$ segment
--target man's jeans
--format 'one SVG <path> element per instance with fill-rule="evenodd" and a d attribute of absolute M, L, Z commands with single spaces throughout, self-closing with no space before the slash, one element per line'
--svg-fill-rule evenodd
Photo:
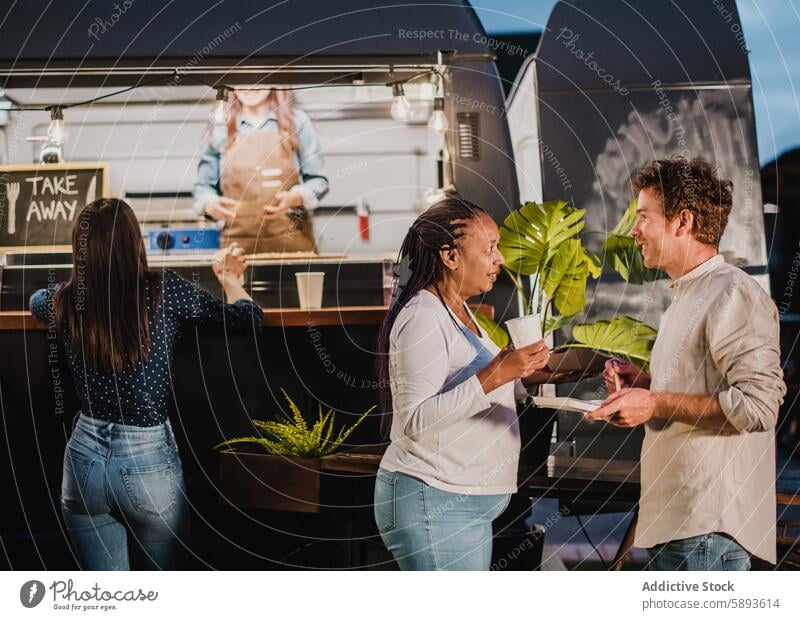
<path fill-rule="evenodd" d="M 188 514 L 181 463 L 169 421 L 154 427 L 141 427 L 108 423 L 81 414 L 66 447 L 64 458 L 61 503 L 63 517 L 81 568 L 85 570 L 127 570 L 131 567 L 150 570 L 176 568 L 186 530 Z"/>
<path fill-rule="evenodd" d="M 658 571 L 746 571 L 750 569 L 750 557 L 747 551 L 734 540 L 726 535 L 718 533 L 711 533 L 673 541 L 653 547 L 650 551 L 651 559 L 647 569 Z"/>

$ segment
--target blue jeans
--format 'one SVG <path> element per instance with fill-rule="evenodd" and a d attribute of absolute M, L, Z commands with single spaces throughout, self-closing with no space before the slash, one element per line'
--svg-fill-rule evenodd
<path fill-rule="evenodd" d="M 406 474 L 378 469 L 374 499 L 374 514 L 382 540 L 402 570 L 490 570 L 492 551 L 492 521 L 505 511 L 511 495 L 467 495 L 442 491 Z"/>
<path fill-rule="evenodd" d="M 131 567 L 151 570 L 178 568 L 181 547 L 188 523 L 188 512 L 181 464 L 174 436 L 169 422 L 153 427 L 141 427 L 109 423 L 81 414 L 66 447 L 64 458 L 61 501 L 62 514 L 80 566 L 83 570 L 127 570 Z"/>
<path fill-rule="evenodd" d="M 750 557 L 747 551 L 732 538 L 726 535 L 718 533 L 711 533 L 673 541 L 659 545 L 650 549 L 651 559 L 647 569 L 658 571 L 748 571 L 750 567 Z"/>

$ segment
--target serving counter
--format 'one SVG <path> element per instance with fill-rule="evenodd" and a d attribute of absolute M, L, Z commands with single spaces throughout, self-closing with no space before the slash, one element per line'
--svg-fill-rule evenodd
<path fill-rule="evenodd" d="M 393 275 L 394 258 L 388 255 L 358 256 L 323 255 L 314 257 L 300 253 L 296 258 L 291 254 L 270 256 L 261 254 L 249 257 L 245 278 L 245 287 L 259 305 L 266 309 L 294 308 L 299 305 L 295 273 L 312 271 L 325 273 L 322 304 L 323 308 L 374 306 L 386 306 L 389 300 Z M 54 251 L 29 251 L 7 252 L 0 263 L 0 311 L 27 310 L 29 296 L 36 290 L 68 279 L 72 265 L 71 252 L 59 248 Z M 193 252 L 185 253 L 156 252 L 148 254 L 148 266 L 154 270 L 172 270 L 201 288 L 217 296 L 222 296 L 222 290 L 211 269 L 212 251 Z"/>
<path fill-rule="evenodd" d="M 252 419 L 274 419 L 290 412 L 281 392 L 284 388 L 311 420 L 320 406 L 336 409 L 336 428 L 354 423 L 363 412 L 378 403 L 378 382 L 374 373 L 377 330 L 386 313 L 384 276 L 387 257 L 332 258 L 278 260 L 252 259 L 248 268 L 246 287 L 264 310 L 263 328 L 258 332 L 240 333 L 221 325 L 185 324 L 173 367 L 171 422 L 177 438 L 193 514 L 190 566 L 239 569 L 279 567 L 285 556 L 315 537 L 350 535 L 340 527 L 374 527 L 369 511 L 364 507 L 359 521 L 342 520 L 342 510 L 348 511 L 371 493 L 371 480 L 364 478 L 337 486 L 326 502 L 335 508 L 320 515 L 300 515 L 272 510 L 260 511 L 237 505 L 224 496 L 219 485 L 220 453 L 213 447 L 228 438 L 253 435 Z M 53 329 L 29 315 L 27 301 L 33 290 L 67 279 L 70 268 L 70 254 L 16 254 L 3 264 L 0 305 L 0 390 L 6 445 L 0 448 L 0 468 L 11 473 L 0 478 L 0 493 L 15 499 L 3 513 L 0 532 L 10 565 L 20 569 L 75 567 L 58 518 L 63 451 L 79 406 Z M 217 296 L 223 293 L 210 268 L 210 255 L 189 257 L 149 256 L 150 268 L 172 269 Z M 321 310 L 298 309 L 295 271 L 325 271 L 325 293 Z M 381 444 L 378 413 L 368 416 L 342 448 Z M 377 554 L 385 553 L 377 537 L 370 548 Z M 296 558 L 298 565 L 317 562 L 313 554 L 308 560 Z M 308 489 L 297 488 L 290 494 L 299 499 Z"/>

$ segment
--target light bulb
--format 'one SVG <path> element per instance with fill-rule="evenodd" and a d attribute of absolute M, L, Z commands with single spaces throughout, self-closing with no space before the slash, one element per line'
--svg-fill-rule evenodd
<path fill-rule="evenodd" d="M 427 190 L 423 196 L 423 199 L 427 206 L 431 206 L 436 203 L 446 198 L 446 192 L 441 188 L 432 188 Z"/>
<path fill-rule="evenodd" d="M 434 67 L 435 72 L 440 76 L 444 76 L 447 67 L 443 53 L 441 51 L 437 51 L 437 59 L 436 64 Z"/>
<path fill-rule="evenodd" d="M 407 122 L 411 117 L 412 113 L 412 109 L 410 104 L 404 93 L 402 83 L 397 82 L 392 85 L 394 98 L 391 107 L 391 114 L 394 119 L 400 122 Z"/>
<path fill-rule="evenodd" d="M 209 115 L 210 122 L 214 125 L 226 125 L 229 121 L 231 117 L 227 102 L 227 87 L 219 87 L 217 90 L 216 101 Z"/>
<path fill-rule="evenodd" d="M 434 100 L 433 111 L 428 121 L 427 125 L 429 129 L 440 135 L 447 131 L 449 124 L 444 111 L 444 101 L 443 97 L 436 97 Z"/>
<path fill-rule="evenodd" d="M 47 130 L 46 136 L 47 142 L 59 146 L 64 144 L 68 138 L 68 133 L 64 125 L 62 108 L 59 106 L 53 106 L 49 108 L 51 116 L 51 120 Z"/>
<path fill-rule="evenodd" d="M 363 77 L 363 73 L 359 73 L 352 81 L 353 87 L 353 92 L 352 101 L 357 104 L 370 102 L 369 86 L 367 86 Z"/>
<path fill-rule="evenodd" d="M 6 95 L 4 90 L 0 88 L 0 127 L 4 127 L 8 124 L 9 120 L 9 110 L 13 107 L 13 103 Z"/>

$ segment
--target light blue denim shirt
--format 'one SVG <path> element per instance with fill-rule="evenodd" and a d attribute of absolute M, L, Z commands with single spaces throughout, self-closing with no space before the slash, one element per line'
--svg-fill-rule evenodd
<path fill-rule="evenodd" d="M 295 108 L 293 112 L 300 147 L 299 152 L 294 152 L 294 158 L 301 177 L 301 183 L 290 188 L 303 196 L 304 205 L 307 210 L 313 210 L 329 190 L 329 182 L 325 172 L 324 160 L 320 150 L 318 137 L 311 121 L 307 114 L 301 110 Z M 204 204 L 209 200 L 221 196 L 220 179 L 223 154 L 220 149 L 227 138 L 227 129 L 223 126 L 214 127 L 211 143 L 202 156 L 198 164 L 198 174 L 193 190 L 195 199 L 194 208 L 198 214 L 202 216 Z M 244 134 L 254 131 L 277 132 L 278 128 L 275 112 L 271 110 L 260 123 L 253 124 L 248 120 L 240 117 L 238 124 L 238 131 Z"/>

